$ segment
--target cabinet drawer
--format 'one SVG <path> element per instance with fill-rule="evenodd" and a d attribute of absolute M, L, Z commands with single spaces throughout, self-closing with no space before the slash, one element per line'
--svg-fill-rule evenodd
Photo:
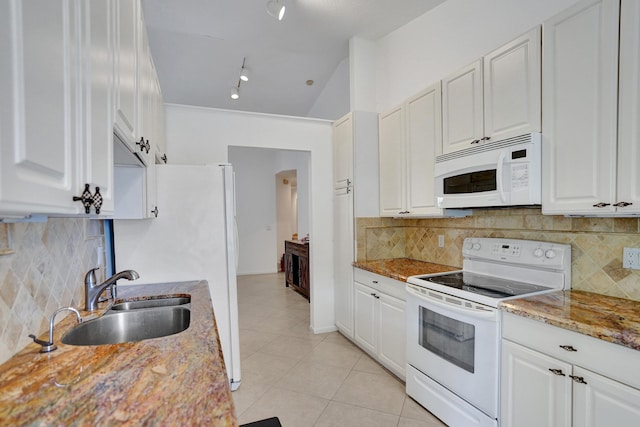
<path fill-rule="evenodd" d="M 357 268 L 354 268 L 354 279 L 355 281 L 368 286 L 386 294 L 404 301 L 406 300 L 405 289 L 406 283 Z"/>
<path fill-rule="evenodd" d="M 637 366 L 640 362 L 640 352 L 626 347 L 523 317 L 502 311 L 503 318 L 502 331 L 503 337 L 566 362 L 586 368 L 636 388 L 640 388 L 640 370 Z M 577 351 L 566 351 L 560 346 L 569 346 Z"/>

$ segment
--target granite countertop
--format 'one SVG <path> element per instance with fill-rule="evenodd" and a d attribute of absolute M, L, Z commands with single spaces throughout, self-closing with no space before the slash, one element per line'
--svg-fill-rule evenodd
<path fill-rule="evenodd" d="M 54 341 L 59 349 L 47 354 L 39 353 L 40 345 L 31 344 L 0 366 L 0 425 L 111 425 L 120 423 L 136 425 L 197 425 L 238 426 L 221 350 L 207 282 L 195 281 L 149 285 L 119 286 L 119 299 L 154 295 L 191 294 L 191 316 L 189 328 L 179 334 L 132 343 L 94 346 L 72 346 L 61 343 L 61 337 L 76 324 L 75 315 L 67 315 L 55 328 Z M 107 310 L 107 303 L 100 303 L 99 308 L 101 313 Z M 89 316 L 89 312 L 81 311 L 82 318 Z M 48 340 L 48 332 L 39 337 Z"/>
<path fill-rule="evenodd" d="M 583 291 L 574 290 L 572 291 L 559 291 L 551 293 L 505 301 L 499 304 L 499 308 L 505 311 L 573 331 L 638 350 L 640 350 L 640 302 L 629 300 Z"/>
<path fill-rule="evenodd" d="M 427 274 L 442 273 L 459 270 L 461 268 L 426 262 L 407 258 L 394 259 L 367 261 L 358 261 L 353 263 L 354 267 L 369 271 L 380 275 L 389 277 L 393 279 L 405 282 L 409 276 Z"/>

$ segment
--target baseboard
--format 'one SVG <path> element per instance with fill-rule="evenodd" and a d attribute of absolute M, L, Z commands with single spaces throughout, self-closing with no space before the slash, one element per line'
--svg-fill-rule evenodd
<path fill-rule="evenodd" d="M 314 334 L 319 334 L 333 332 L 338 330 L 336 326 L 334 324 L 333 326 L 329 326 L 320 328 L 311 328 Z"/>

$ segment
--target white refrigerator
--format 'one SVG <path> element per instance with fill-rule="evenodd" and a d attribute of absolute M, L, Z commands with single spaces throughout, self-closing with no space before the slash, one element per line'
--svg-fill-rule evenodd
<path fill-rule="evenodd" d="M 135 269 L 141 277 L 131 285 L 166 282 L 199 280 L 204 279 L 208 282 L 225 363 L 232 390 L 238 389 L 241 380 L 236 271 L 238 254 L 236 240 L 234 178 L 231 164 L 213 166 L 157 165 L 157 194 L 158 218 L 146 220 L 114 220 L 114 244 L 116 271 Z"/>

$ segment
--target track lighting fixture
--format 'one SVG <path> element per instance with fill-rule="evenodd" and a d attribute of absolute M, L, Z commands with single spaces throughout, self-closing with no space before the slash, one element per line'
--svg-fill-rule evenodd
<path fill-rule="evenodd" d="M 283 19 L 285 12 L 285 6 L 282 0 L 269 0 L 266 5 L 267 12 L 272 16 L 280 21 Z"/>
<path fill-rule="evenodd" d="M 247 82 L 249 79 L 248 71 L 245 67 L 245 62 L 246 58 L 244 58 L 243 61 L 242 68 L 241 66 L 239 77 L 243 82 Z"/>
<path fill-rule="evenodd" d="M 232 88 L 230 97 L 231 97 L 232 100 L 236 100 L 239 99 L 239 84 L 238 87 L 236 87 Z"/>

